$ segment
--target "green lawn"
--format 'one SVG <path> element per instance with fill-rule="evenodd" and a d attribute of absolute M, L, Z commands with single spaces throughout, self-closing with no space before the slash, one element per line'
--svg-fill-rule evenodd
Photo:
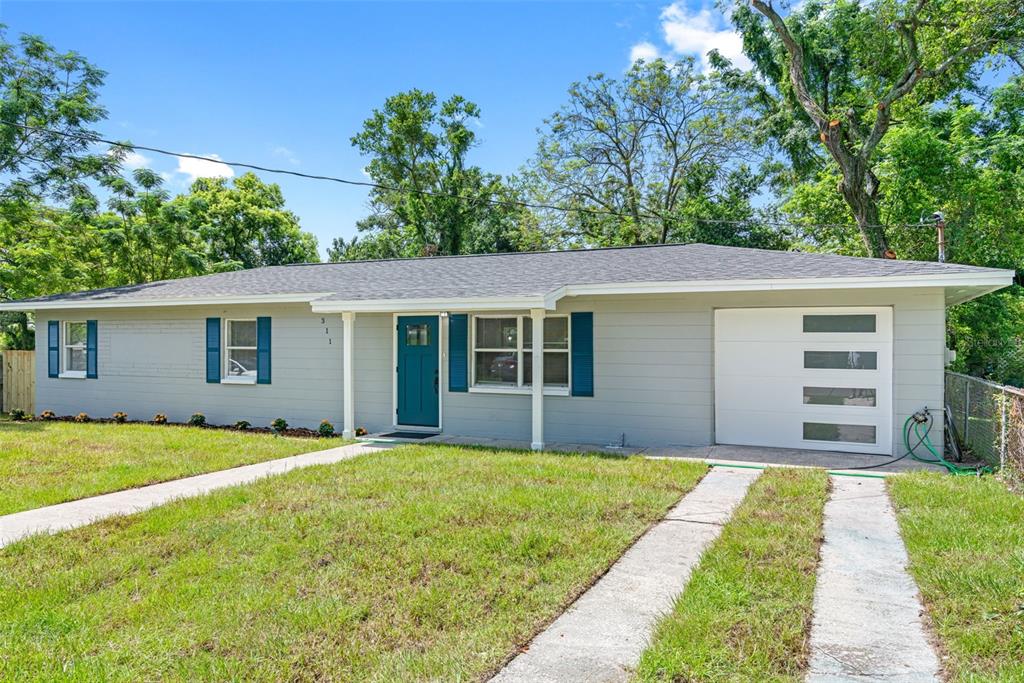
<path fill-rule="evenodd" d="M 247 434 L 223 430 L 130 424 L 81 424 L 65 422 L 41 422 L 19 423 L 0 420 L 0 515 L 124 489 L 341 445 L 342 441 L 286 438 L 267 434 Z"/>
<path fill-rule="evenodd" d="M 615 561 L 628 546 L 701 478 L 706 468 L 701 464 L 628 458 L 542 454 L 417 445 L 291 473 L 49 537 L 32 537 L 0 551 L 0 680 L 476 680 L 496 669 Z"/>
<path fill-rule="evenodd" d="M 755 483 L 718 540 L 708 549 L 672 612 L 658 624 L 652 643 L 641 659 L 637 678 L 647 681 L 794 681 L 802 679 L 808 655 L 808 638 L 825 500 L 829 481 L 823 470 L 768 469 Z"/>
<path fill-rule="evenodd" d="M 981 479 L 922 473 L 890 478 L 888 482 L 910 559 L 910 570 L 921 591 L 933 625 L 943 645 L 946 669 L 953 681 L 1024 681 L 1024 500 L 992 477 Z"/>

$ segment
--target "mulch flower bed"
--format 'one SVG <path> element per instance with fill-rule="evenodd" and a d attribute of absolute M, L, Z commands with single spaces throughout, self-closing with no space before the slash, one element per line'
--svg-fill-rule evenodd
<path fill-rule="evenodd" d="M 268 427 L 250 427 L 244 430 L 228 425 L 215 425 L 205 424 L 201 426 L 190 425 L 186 423 L 169 422 L 161 423 L 150 421 L 128 420 L 120 422 L 112 418 L 96 418 L 90 417 L 85 423 L 120 424 L 145 424 L 158 426 L 179 427 L 188 427 L 204 429 L 233 431 L 247 433 L 272 434 L 290 437 L 316 439 L 329 439 L 340 438 L 340 433 L 329 436 L 323 436 L 316 430 L 305 428 L 296 428 L 290 427 L 280 431 L 274 430 Z M 45 422 L 49 421 L 70 422 L 79 422 L 74 415 L 66 415 L 43 418 L 38 416 L 28 420 L 15 420 L 26 422 L 30 421 Z"/>

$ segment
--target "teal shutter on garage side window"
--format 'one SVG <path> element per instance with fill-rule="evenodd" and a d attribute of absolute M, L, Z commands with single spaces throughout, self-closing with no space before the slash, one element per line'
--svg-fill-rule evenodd
<path fill-rule="evenodd" d="M 219 383 L 221 378 L 220 346 L 221 342 L 221 318 L 206 318 L 206 379 L 207 383 Z"/>
<path fill-rule="evenodd" d="M 48 377 L 54 378 L 59 376 L 59 321 L 48 321 L 47 330 L 48 328 Z"/>
<path fill-rule="evenodd" d="M 468 362 L 468 314 L 454 314 L 449 316 L 449 390 L 453 392 L 467 392 L 469 383 Z"/>
<path fill-rule="evenodd" d="M 271 317 L 257 317 L 257 383 L 262 384 L 271 384 Z"/>
<path fill-rule="evenodd" d="M 87 327 L 86 358 L 86 377 L 92 379 L 98 378 L 98 360 L 97 356 L 98 338 L 98 328 L 96 320 L 87 320 Z"/>
<path fill-rule="evenodd" d="M 594 396 L 593 330 L 593 313 L 587 312 L 573 312 L 571 316 L 571 340 L 572 386 L 571 395 L 576 396 Z"/>

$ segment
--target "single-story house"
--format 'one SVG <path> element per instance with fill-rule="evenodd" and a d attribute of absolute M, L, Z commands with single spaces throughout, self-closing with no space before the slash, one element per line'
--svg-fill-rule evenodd
<path fill-rule="evenodd" d="M 940 263 L 887 260 L 691 244 L 533 253 L 462 256 L 278 266 L 9 302 L 0 308 L 34 312 L 37 338 L 37 410 L 107 416 L 120 410 L 139 420 L 161 412 L 174 422 L 202 412 L 210 423 L 267 425 L 279 416 L 296 426 L 315 427 L 326 418 L 350 436 L 356 431 L 423 430 L 462 436 L 523 440 L 538 449 L 555 442 L 649 446 L 737 444 L 890 454 L 902 451 L 899 425 L 916 410 L 944 406 L 945 308 L 1011 284 L 1012 271 Z"/>

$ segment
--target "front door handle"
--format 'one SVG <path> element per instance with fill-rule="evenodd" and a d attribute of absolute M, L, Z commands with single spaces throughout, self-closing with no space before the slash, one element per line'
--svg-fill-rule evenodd
<path fill-rule="evenodd" d="M 434 384 L 435 394 L 437 394 L 439 389 L 439 370 L 435 370 L 434 377 Z"/>

